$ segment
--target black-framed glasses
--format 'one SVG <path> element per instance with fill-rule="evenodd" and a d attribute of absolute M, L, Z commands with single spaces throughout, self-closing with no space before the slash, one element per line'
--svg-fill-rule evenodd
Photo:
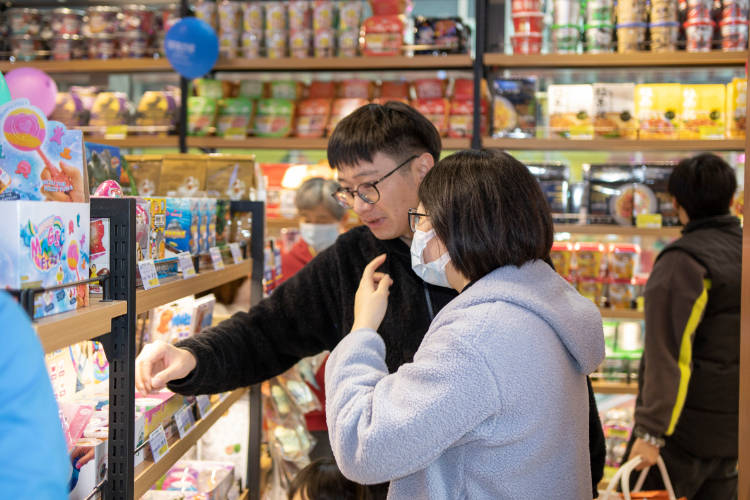
<path fill-rule="evenodd" d="M 406 165 L 418 157 L 418 155 L 412 155 L 406 160 L 398 165 L 392 170 L 373 182 L 367 182 L 359 184 L 354 190 L 349 188 L 339 187 L 332 195 L 337 202 L 344 208 L 353 208 L 354 195 L 356 194 L 362 200 L 369 204 L 374 204 L 378 202 L 380 198 L 380 193 L 376 186 L 379 183 L 390 176 L 402 167 Z"/>
<path fill-rule="evenodd" d="M 415 232 L 418 225 L 420 225 L 423 219 L 429 217 L 427 214 L 421 213 L 415 209 L 411 208 L 408 211 L 408 216 L 410 228 L 412 232 Z"/>

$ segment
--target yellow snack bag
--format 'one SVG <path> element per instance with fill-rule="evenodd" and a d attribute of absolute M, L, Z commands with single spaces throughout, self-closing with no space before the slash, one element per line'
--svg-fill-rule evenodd
<path fill-rule="evenodd" d="M 682 104 L 681 84 L 638 84 L 636 88 L 636 115 L 639 122 L 639 139 L 679 139 L 680 120 Z"/>
<path fill-rule="evenodd" d="M 726 133 L 727 137 L 733 139 L 744 139 L 745 135 L 747 78 L 735 78 L 727 85 L 726 94 L 726 124 L 727 122 Z"/>
<path fill-rule="evenodd" d="M 680 139 L 723 139 L 725 130 L 725 86 L 720 84 L 704 84 L 700 85 L 681 85 L 682 99 L 682 127 L 680 131 Z"/>

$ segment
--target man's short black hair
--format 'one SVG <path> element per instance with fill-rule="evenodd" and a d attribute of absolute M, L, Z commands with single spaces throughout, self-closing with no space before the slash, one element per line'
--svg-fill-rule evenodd
<path fill-rule="evenodd" d="M 397 101 L 390 101 L 384 104 L 368 104 L 357 109 L 338 123 L 328 141 L 327 154 L 329 163 L 332 168 L 339 169 L 343 166 L 352 166 L 362 161 L 372 162 L 375 154 L 382 153 L 396 159 L 426 152 L 431 154 L 436 163 L 439 159 L 442 145 L 440 135 L 434 125 L 424 116 L 412 107 Z"/>
<path fill-rule="evenodd" d="M 523 164 L 508 154 L 497 150 L 469 150 L 456 153 L 443 159 L 427 173 L 419 188 L 419 198 L 430 218 L 431 225 L 439 239 L 445 244 L 453 266 L 470 280 L 477 280 L 497 268 L 509 265 L 520 266 L 532 260 L 548 260 L 553 240 L 553 225 L 549 205 L 536 179 Z"/>
<path fill-rule="evenodd" d="M 708 217 L 724 215 L 728 213 L 737 187 L 736 173 L 722 158 L 710 153 L 704 153 L 693 157 L 684 159 L 677 165 L 670 176 L 668 184 L 668 191 L 685 210 L 688 216 L 692 220 Z"/>

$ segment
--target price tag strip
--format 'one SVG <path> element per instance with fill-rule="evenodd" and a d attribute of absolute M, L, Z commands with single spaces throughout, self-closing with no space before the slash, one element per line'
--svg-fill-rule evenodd
<path fill-rule="evenodd" d="M 205 418 L 210 410 L 210 401 L 208 395 L 200 395 L 196 397 L 196 401 L 201 418 Z"/>
<path fill-rule="evenodd" d="M 193 414 L 191 410 L 191 406 L 187 406 L 182 408 L 176 412 L 175 417 L 175 422 L 176 422 L 180 439 L 183 439 L 187 434 L 190 429 L 194 426 L 195 422 Z"/>
<path fill-rule="evenodd" d="M 241 263 L 243 259 L 242 254 L 242 252 L 239 243 L 230 243 L 230 249 L 233 260 L 235 264 L 237 264 Z"/>
<path fill-rule="evenodd" d="M 184 279 L 190 278 L 196 276 L 195 268 L 193 262 L 191 254 L 188 252 L 182 252 L 177 255 L 179 268 L 181 272 Z"/>
<path fill-rule="evenodd" d="M 146 290 L 148 290 L 159 286 L 159 281 L 155 265 L 153 260 L 149 259 L 138 262 L 138 267 L 143 285 Z"/>
<path fill-rule="evenodd" d="M 149 436 L 149 442 L 155 464 L 161 459 L 168 450 L 168 445 L 165 431 L 161 425 L 153 431 Z"/>
<path fill-rule="evenodd" d="M 221 254 L 220 250 L 216 247 L 210 247 L 210 254 L 214 269 L 216 271 L 224 269 L 224 265 Z"/>

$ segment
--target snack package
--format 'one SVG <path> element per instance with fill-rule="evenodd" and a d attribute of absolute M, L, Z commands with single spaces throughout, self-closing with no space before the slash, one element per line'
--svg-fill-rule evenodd
<path fill-rule="evenodd" d="M 322 409 L 320 402 L 309 386 L 305 382 L 297 370 L 296 365 L 286 372 L 276 377 L 286 390 L 288 394 L 300 410 L 304 413 L 308 413 L 311 411 Z"/>
<path fill-rule="evenodd" d="M 87 165 L 87 172 L 89 183 L 89 191 L 92 195 L 97 186 L 108 180 L 113 180 L 118 182 L 122 188 L 123 194 L 127 195 L 132 194 L 134 186 L 131 186 L 131 180 L 126 168 L 122 161 L 120 148 L 113 146 L 90 143 L 86 142 L 85 146 Z"/>
<path fill-rule="evenodd" d="M 735 78 L 727 85 L 726 94 L 726 111 L 727 115 L 726 120 L 726 134 L 727 138 L 738 139 L 744 139 L 746 127 L 746 110 L 747 78 Z"/>
<path fill-rule="evenodd" d="M 629 165 L 613 165 L 592 165 L 585 167 L 585 174 L 589 185 L 588 204 L 588 212 L 591 223 L 633 225 L 633 219 L 636 213 L 656 213 L 656 198 L 652 191 L 645 185 L 641 183 L 640 169 Z"/>
<path fill-rule="evenodd" d="M 149 227 L 148 258 L 154 260 L 163 259 L 165 255 L 166 242 L 165 239 L 166 217 L 166 198 L 144 197 L 143 200 L 146 204 L 148 210 L 149 220 Z"/>
<path fill-rule="evenodd" d="M 163 155 L 125 155 L 124 158 L 129 166 L 139 195 L 146 196 L 150 196 L 155 194 L 159 188 Z"/>
<path fill-rule="evenodd" d="M 3 215 L 0 220 L 0 288 L 20 289 L 30 287 L 46 287 L 79 281 L 88 278 L 90 229 L 89 203 L 20 201 L 0 201 L 0 207 Z M 33 316 L 37 318 L 71 310 L 88 305 L 88 285 L 81 285 L 75 287 L 49 291 L 36 295 Z"/>
<path fill-rule="evenodd" d="M 569 170 L 568 166 L 561 164 L 543 164 L 528 164 L 527 166 L 530 172 L 536 177 L 553 213 L 568 213 L 568 199 L 570 195 L 569 188 Z"/>
<path fill-rule="evenodd" d="M 657 213 L 661 215 L 662 222 L 662 226 L 676 226 L 680 225 L 679 217 L 673 202 L 673 198 L 668 189 L 668 180 L 676 164 L 668 163 L 649 163 L 642 166 L 641 182 L 652 192 L 656 199 L 656 211 L 647 213 Z M 652 208 L 649 204 L 645 203 L 646 200 L 636 200 L 635 206 Z M 641 189 L 636 191 L 637 196 L 643 196 Z M 647 193 L 645 196 L 650 197 Z"/>
<path fill-rule="evenodd" d="M 205 136 L 209 135 L 214 131 L 218 107 L 216 99 L 205 97 L 192 96 L 188 98 L 188 135 L 199 136 Z"/>
<path fill-rule="evenodd" d="M 369 80 L 357 79 L 343 80 L 339 85 L 339 98 L 353 98 L 370 100 L 372 96 L 373 82 Z"/>
<path fill-rule="evenodd" d="M 206 155 L 198 154 L 172 154 L 163 156 L 162 163 L 160 182 L 158 193 L 163 196 L 170 196 L 174 194 L 179 197 L 187 197 L 196 196 L 199 191 L 205 190 L 206 168 Z"/>
<path fill-rule="evenodd" d="M 726 102 L 724 85 L 718 84 L 688 85 L 681 85 L 682 99 L 681 126 L 679 135 L 680 139 L 723 139 L 725 135 L 725 106 Z"/>
<path fill-rule="evenodd" d="M 263 137 L 285 137 L 289 136 L 292 130 L 294 111 L 294 102 L 286 99 L 259 99 L 257 107 L 257 111 L 254 120 L 254 132 L 256 136 Z"/>
<path fill-rule="evenodd" d="M 300 102 L 298 106 L 298 114 L 295 125 L 295 135 L 298 137 L 325 137 L 326 125 L 329 120 L 331 108 L 332 100 L 328 99 L 307 99 Z"/>
<path fill-rule="evenodd" d="M 94 278 L 103 274 L 109 272 L 110 260 L 110 227 L 108 218 L 92 218 L 90 221 L 90 231 L 89 254 L 90 261 L 89 268 L 89 278 Z M 90 293 L 103 293 L 100 283 L 90 283 L 89 287 Z"/>
<path fill-rule="evenodd" d="M 206 240 L 206 251 L 208 252 L 212 247 L 216 246 L 217 238 L 217 200 L 215 199 L 209 198 L 204 200 L 207 219 Z"/>
<path fill-rule="evenodd" d="M 577 283 L 577 289 L 580 294 L 598 305 L 602 302 L 604 286 L 604 280 L 601 278 L 591 278 L 579 277 Z"/>
<path fill-rule="evenodd" d="M 217 99 L 225 97 L 223 82 L 216 80 L 201 78 L 194 81 L 194 88 L 196 96 Z"/>
<path fill-rule="evenodd" d="M 434 98 L 430 99 L 418 99 L 412 102 L 412 106 L 430 120 L 437 129 L 441 136 L 446 136 L 448 133 L 448 120 L 450 109 L 450 104 L 448 100 L 443 98 Z"/>
<path fill-rule="evenodd" d="M 550 252 L 550 258 L 556 271 L 563 277 L 567 279 L 570 279 L 572 275 L 572 259 L 574 248 L 573 244 L 569 242 L 554 242 Z"/>
<path fill-rule="evenodd" d="M 333 101 L 330 120 L 327 126 L 327 132 L 329 136 L 333 131 L 337 123 L 342 119 L 360 107 L 368 104 L 368 101 L 364 99 L 352 98 L 340 98 Z"/>
<path fill-rule="evenodd" d="M 496 79 L 492 81 L 493 109 L 493 137 L 533 138 L 536 133 L 536 115 L 537 105 L 535 97 L 537 88 L 537 80 L 533 77 L 528 78 L 512 78 Z"/>
<path fill-rule="evenodd" d="M 149 205 L 143 198 L 136 198 L 136 261 L 140 261 L 146 259 L 150 259 L 150 225 L 151 227 Z"/>
<path fill-rule="evenodd" d="M 408 102 L 409 96 L 409 83 L 406 81 L 383 81 L 380 87 L 379 98 L 383 103 L 392 100 L 398 100 L 404 102 Z"/>
<path fill-rule="evenodd" d="M 70 128 L 86 124 L 86 111 L 80 98 L 74 92 L 58 92 L 56 99 L 56 104 L 55 109 L 48 119 L 60 122 Z"/>
<path fill-rule="evenodd" d="M 193 216 L 190 198 L 178 198 L 170 197 L 166 199 L 166 226 L 164 231 L 166 244 L 167 249 L 174 253 L 189 252 L 195 255 L 198 255 L 198 241 L 192 236 L 197 233 L 197 228 L 193 231 L 193 225 L 197 226 L 198 222 Z"/>
<path fill-rule="evenodd" d="M 162 91 L 146 91 L 143 95 L 136 109 L 136 125 L 143 127 L 166 127 L 157 131 L 165 134 L 177 123 L 177 103 L 174 97 L 170 92 Z M 150 131 L 147 133 L 154 133 Z"/>
<path fill-rule="evenodd" d="M 142 499 L 147 500 L 220 500 L 239 497 L 239 492 L 232 490 L 236 488 L 234 476 L 234 465 L 230 463 L 186 460 L 180 460 L 169 470 L 165 476 L 157 481 L 151 490 Z M 174 496 L 157 495 L 160 493 L 173 493 Z"/>
<path fill-rule="evenodd" d="M 548 121 L 551 133 L 565 138 L 576 139 L 593 139 L 593 115 L 594 109 L 592 85 L 549 85 L 548 90 Z"/>
<path fill-rule="evenodd" d="M 418 79 L 413 82 L 414 87 L 417 99 L 428 99 L 445 97 L 445 91 L 446 81 L 441 79 L 433 78 L 435 79 Z"/>
<path fill-rule="evenodd" d="M 242 80 L 239 86 L 238 97 L 245 97 L 251 99 L 259 99 L 263 97 L 264 91 L 264 82 L 257 80 Z"/>
<path fill-rule="evenodd" d="M 595 83 L 593 87 L 594 105 L 594 133 L 595 137 L 637 139 L 637 125 L 635 117 L 635 85 L 632 83 L 610 84 Z"/>
<path fill-rule="evenodd" d="M 268 84 L 269 97 L 275 99 L 285 99 L 294 101 L 302 96 L 303 86 L 301 82 L 295 81 L 275 81 Z"/>
<path fill-rule="evenodd" d="M 632 280 L 637 272 L 641 250 L 639 245 L 619 243 L 609 245 L 609 276 L 616 280 Z"/>
<path fill-rule="evenodd" d="M 241 140 L 246 138 L 253 111 L 253 101 L 247 98 L 240 97 L 223 99 L 219 103 L 219 109 L 217 121 L 217 135 L 224 138 Z"/>
<path fill-rule="evenodd" d="M 395 15 L 389 15 L 387 16 L 374 16 L 366 19 L 362 25 L 362 30 L 364 34 L 364 41 L 362 51 L 365 56 L 396 56 L 400 55 L 403 39 L 405 24 L 401 16 Z"/>
<path fill-rule="evenodd" d="M 607 262 L 605 256 L 606 249 L 604 245 L 600 243 L 595 243 L 579 242 L 574 245 L 574 249 L 576 258 L 576 273 L 579 279 L 597 279 L 601 277 L 605 274 Z"/>
<path fill-rule="evenodd" d="M 625 310 L 633 309 L 633 306 L 637 298 L 635 280 L 621 279 L 612 278 L 608 282 L 608 291 L 607 296 L 609 308 Z"/>
<path fill-rule="evenodd" d="M 256 187 L 255 170 L 255 155 L 234 155 L 212 154 L 208 156 L 206 175 L 206 192 L 209 197 L 221 197 L 233 200 L 249 199 L 249 191 Z"/>
<path fill-rule="evenodd" d="M 61 123 L 46 120 L 44 113 L 24 99 L 16 99 L 0 107 L 0 121 L 3 133 L 0 137 L 0 200 L 40 200 L 84 202 L 88 201 L 87 171 L 81 131 L 69 130 Z"/>
<path fill-rule="evenodd" d="M 191 336 L 201 332 L 212 325 L 213 317 L 213 312 L 216 302 L 216 298 L 212 293 L 194 300 L 191 327 Z"/>
<path fill-rule="evenodd" d="M 156 308 L 151 311 L 149 315 L 149 336 L 148 341 L 153 342 L 159 340 L 173 344 L 180 340 L 187 338 L 192 334 L 192 317 L 195 300 L 193 296 L 189 296 Z"/>
<path fill-rule="evenodd" d="M 676 83 L 668 84 L 642 84 L 636 85 L 636 114 L 639 124 L 639 139 L 678 139 L 680 131 L 680 117 L 682 113 L 682 102 L 681 85 Z"/>
<path fill-rule="evenodd" d="M 129 124 L 132 110 L 132 105 L 128 99 L 126 94 L 122 92 L 101 92 L 96 97 L 91 109 L 89 125 L 95 127 L 105 127 L 126 125 Z"/>
<path fill-rule="evenodd" d="M 332 99 L 336 97 L 337 93 L 337 82 L 333 81 L 312 81 L 308 88 L 308 93 L 307 97 L 310 99 Z"/>
<path fill-rule="evenodd" d="M 463 137 L 471 137 L 473 132 L 473 100 L 453 100 L 450 104 L 450 112 L 448 130 L 448 137 L 460 138 Z M 484 136 L 487 132 L 487 110 L 488 106 L 486 100 L 481 100 L 481 132 Z"/>

